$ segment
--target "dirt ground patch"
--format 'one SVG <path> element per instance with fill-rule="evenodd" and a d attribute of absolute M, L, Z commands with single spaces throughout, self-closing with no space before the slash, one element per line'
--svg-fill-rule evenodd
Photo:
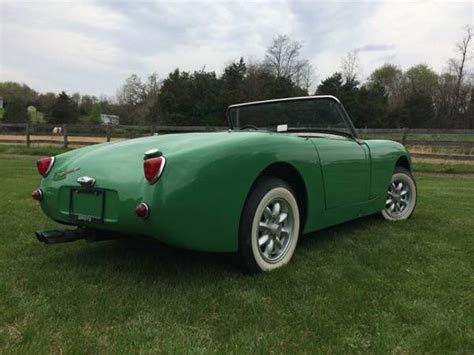
<path fill-rule="evenodd" d="M 427 163 L 436 164 L 457 165 L 470 165 L 474 166 L 474 161 L 464 160 L 454 160 L 436 159 L 416 158 L 412 158 L 412 161 L 418 163 Z"/>

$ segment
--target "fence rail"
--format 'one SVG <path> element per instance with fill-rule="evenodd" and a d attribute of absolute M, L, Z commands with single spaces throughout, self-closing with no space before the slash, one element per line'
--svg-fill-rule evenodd
<path fill-rule="evenodd" d="M 0 144 L 24 144 L 29 147 L 33 144 L 41 144 L 60 145 L 66 148 L 71 145 L 78 146 L 83 146 L 106 142 L 116 139 L 126 139 L 157 134 L 166 134 L 175 133 L 225 131 L 228 127 L 202 126 L 157 126 L 153 125 L 143 126 L 119 125 L 94 125 L 86 126 L 82 125 L 48 124 L 0 123 Z M 446 129 L 370 129 L 364 128 L 357 131 L 363 137 L 380 137 L 389 136 L 389 138 L 400 142 L 408 147 L 414 157 L 418 158 L 474 161 L 474 130 Z M 465 154 L 438 152 L 418 152 L 427 147 L 440 150 L 445 149 L 458 149 L 469 153 Z M 430 141 L 429 136 L 437 138 Z"/>

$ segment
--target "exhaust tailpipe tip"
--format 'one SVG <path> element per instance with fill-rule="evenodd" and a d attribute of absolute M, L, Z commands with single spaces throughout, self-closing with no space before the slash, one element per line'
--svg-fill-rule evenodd
<path fill-rule="evenodd" d="M 35 234 L 38 240 L 47 244 L 53 244 L 71 242 L 85 238 L 86 236 L 80 228 L 76 230 L 56 230 L 36 231 Z"/>
<path fill-rule="evenodd" d="M 45 238 L 42 232 L 43 231 L 36 231 L 35 234 L 37 238 L 40 242 L 45 242 Z"/>
<path fill-rule="evenodd" d="M 52 244 L 72 242 L 83 239 L 90 241 L 98 241 L 103 240 L 116 239 L 116 237 L 106 234 L 104 235 L 95 230 L 88 230 L 83 228 L 79 228 L 75 230 L 56 230 L 36 231 L 35 234 L 37 239 L 41 242 L 48 244 Z"/>

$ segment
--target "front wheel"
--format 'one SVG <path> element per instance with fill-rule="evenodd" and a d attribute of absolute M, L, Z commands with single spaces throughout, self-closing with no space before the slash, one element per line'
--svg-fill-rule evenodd
<path fill-rule="evenodd" d="M 386 220 L 393 221 L 398 221 L 408 219 L 414 211 L 417 198 L 417 189 L 415 181 L 411 173 L 406 169 L 397 166 L 392 177 L 391 183 L 388 188 L 385 206 L 381 213 Z"/>
<path fill-rule="evenodd" d="M 252 191 L 245 205 L 241 220 L 239 240 L 239 253 L 243 264 L 247 270 L 251 272 L 270 271 L 286 265 L 292 257 L 297 244 L 300 226 L 300 218 L 298 205 L 294 193 L 287 183 L 279 179 L 273 178 L 268 178 L 259 182 Z"/>

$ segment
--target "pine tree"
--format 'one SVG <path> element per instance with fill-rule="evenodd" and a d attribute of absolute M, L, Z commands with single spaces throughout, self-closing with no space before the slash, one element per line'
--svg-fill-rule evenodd
<path fill-rule="evenodd" d="M 55 123 L 73 123 L 77 122 L 79 114 L 77 105 L 63 90 L 59 95 L 54 105 L 53 104 L 50 120 L 50 122 Z"/>

